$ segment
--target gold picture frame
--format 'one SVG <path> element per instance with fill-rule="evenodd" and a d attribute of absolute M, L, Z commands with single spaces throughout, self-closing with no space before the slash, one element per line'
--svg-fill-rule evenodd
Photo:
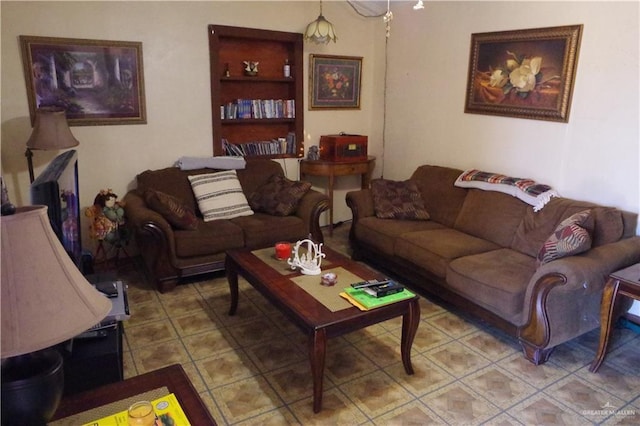
<path fill-rule="evenodd" d="M 142 42 L 77 39 L 30 36 L 20 35 L 23 64 L 31 121 L 33 125 L 37 108 L 44 106 L 57 106 L 65 109 L 69 125 L 146 124 L 146 111 L 144 87 Z"/>
<path fill-rule="evenodd" d="M 309 110 L 334 109 L 360 109 L 360 98 L 362 63 L 363 57 L 338 56 L 310 54 L 309 67 Z"/>
<path fill-rule="evenodd" d="M 583 25 L 565 26 L 497 32 L 475 33 L 471 35 L 471 45 L 465 106 L 465 113 L 473 113 L 562 122 L 568 122 L 576 72 Z"/>

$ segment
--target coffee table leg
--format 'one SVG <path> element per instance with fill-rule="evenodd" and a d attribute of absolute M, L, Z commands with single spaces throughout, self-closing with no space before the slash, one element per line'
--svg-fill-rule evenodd
<path fill-rule="evenodd" d="M 604 289 L 601 303 L 600 324 L 601 329 L 600 332 L 599 347 L 595 358 L 590 366 L 589 371 L 596 374 L 606 355 L 607 349 L 612 332 L 613 325 L 616 318 L 615 310 L 616 302 L 620 281 L 616 279 L 610 278 L 607 282 Z"/>
<path fill-rule="evenodd" d="M 420 309 L 418 300 L 414 300 L 409 305 L 409 309 L 407 313 L 403 315 L 401 346 L 401 354 L 404 367 L 407 374 L 412 375 L 414 372 L 411 362 L 411 349 L 418 327 L 420 319 Z"/>
<path fill-rule="evenodd" d="M 309 346 L 309 351 L 312 375 L 313 377 L 313 410 L 315 414 L 321 411 L 322 404 L 323 382 L 324 367 L 326 352 L 326 333 L 324 329 L 316 330 L 310 337 Z"/>
<path fill-rule="evenodd" d="M 229 312 L 229 315 L 234 315 L 237 310 L 239 294 L 238 291 L 238 272 L 236 263 L 227 256 L 225 260 L 225 269 L 230 291 L 231 299 L 231 304 Z"/>

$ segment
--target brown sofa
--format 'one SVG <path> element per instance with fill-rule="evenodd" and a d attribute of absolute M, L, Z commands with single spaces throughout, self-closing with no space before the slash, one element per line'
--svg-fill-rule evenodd
<path fill-rule="evenodd" d="M 536 364 L 544 363 L 557 345 L 598 327 L 601 296 L 606 279 L 611 272 L 640 261 L 640 237 L 635 236 L 637 214 L 555 196 L 536 214 L 531 206 L 510 195 L 498 192 L 456 187 L 454 183 L 462 171 L 450 168 L 425 165 L 416 169 L 410 179 L 417 187 L 429 216 L 430 220 L 409 220 L 381 219 L 376 217 L 371 189 L 349 192 L 345 197 L 353 215 L 350 241 L 355 259 L 364 260 L 401 279 L 421 293 L 435 296 L 500 328 L 518 339 L 528 360 Z M 536 257 L 541 247 L 562 219 L 589 208 L 593 217 L 592 246 L 588 251 L 554 260 L 538 266 Z"/>
<path fill-rule="evenodd" d="M 328 196 L 310 189 L 302 198 L 293 214 L 286 216 L 278 216 L 257 212 L 251 215 L 205 222 L 198 210 L 197 203 L 187 176 L 217 172 L 212 169 L 200 169 L 184 171 L 175 166 L 163 169 L 143 172 L 137 176 L 137 188 L 128 192 L 124 198 L 127 222 L 133 231 L 147 272 L 159 291 L 164 292 L 172 290 L 180 278 L 224 269 L 225 250 L 242 247 L 257 248 L 269 246 L 280 240 L 294 241 L 312 236 L 314 240 L 322 242 L 323 238 L 319 223 L 319 215 L 328 208 Z M 144 194 L 147 189 L 153 189 L 177 198 L 189 209 L 196 213 L 197 230 L 182 230 L 172 226 L 162 215 L 147 205 Z M 279 163 L 270 160 L 254 159 L 247 161 L 245 169 L 237 170 L 238 179 L 247 198 L 274 175 L 285 176 Z"/>

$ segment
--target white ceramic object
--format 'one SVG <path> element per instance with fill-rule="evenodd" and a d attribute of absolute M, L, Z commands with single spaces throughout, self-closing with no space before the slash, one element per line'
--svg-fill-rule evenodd
<path fill-rule="evenodd" d="M 321 262 L 325 255 L 321 250 L 322 246 L 322 243 L 316 244 L 309 239 L 305 239 L 299 241 L 293 246 L 291 258 L 287 261 L 293 270 L 294 269 L 299 268 L 302 274 L 309 275 L 319 275 L 321 272 Z M 299 254 L 300 248 L 306 243 L 306 253 Z"/>

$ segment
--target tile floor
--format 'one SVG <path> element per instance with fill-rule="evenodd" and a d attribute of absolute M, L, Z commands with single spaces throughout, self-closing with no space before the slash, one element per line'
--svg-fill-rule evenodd
<path fill-rule="evenodd" d="M 225 275 L 218 274 L 184 285 L 167 294 L 156 293 L 136 269 L 130 266 L 120 272 L 129 285 L 129 301 L 132 315 L 125 325 L 125 376 L 129 377 L 175 363 L 182 365 L 219 425 L 303 424 L 308 425 L 434 425 L 524 424 L 531 425 L 640 424 L 640 335 L 628 328 L 617 328 L 610 353 L 596 375 L 587 371 L 598 342 L 598 330 L 559 346 L 545 365 L 535 366 L 524 359 L 515 340 L 473 320 L 449 311 L 425 299 L 421 299 L 421 321 L 412 350 L 413 376 L 404 374 L 399 351 L 401 320 L 391 320 L 339 338 L 329 340 L 322 411 L 314 415 L 311 402 L 312 388 L 305 336 L 242 279 L 240 285 L 240 304 L 236 316 L 228 316 L 229 296 Z M 326 243 L 339 250 L 347 251 L 348 223 L 336 229 Z"/>

